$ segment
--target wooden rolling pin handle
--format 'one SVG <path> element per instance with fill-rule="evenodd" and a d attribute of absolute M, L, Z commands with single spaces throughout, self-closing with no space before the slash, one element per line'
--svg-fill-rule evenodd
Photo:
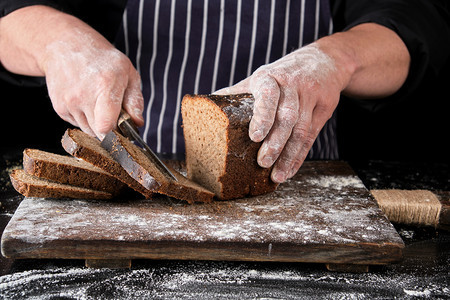
<path fill-rule="evenodd" d="M 132 120 L 130 115 L 123 109 L 121 109 L 117 124 L 119 129 L 120 129 L 125 136 L 131 136 L 131 134 L 128 134 L 127 131 L 128 130 L 126 126 L 123 126 L 126 121 L 135 131 L 136 132 L 138 132 L 138 129 Z"/>
<path fill-rule="evenodd" d="M 127 121 L 133 126 L 136 131 L 138 130 L 131 118 L 131 116 L 123 109 L 122 108 L 118 119 L 118 127 L 121 128 L 121 124 L 126 121 Z"/>
<path fill-rule="evenodd" d="M 391 222 L 403 224 L 428 226 L 441 227 L 447 227 L 450 223 L 450 192 L 441 192 L 437 195 L 431 191 L 423 190 L 402 190 L 392 189 L 390 190 L 372 190 L 371 192 L 381 208 L 386 214 L 388 218 Z"/>

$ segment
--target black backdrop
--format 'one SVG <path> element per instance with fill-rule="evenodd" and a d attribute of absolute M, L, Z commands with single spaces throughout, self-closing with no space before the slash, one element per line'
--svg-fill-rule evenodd
<path fill-rule="evenodd" d="M 338 137 L 341 158 L 351 161 L 358 160 L 383 160 L 417 162 L 450 162 L 450 60 L 445 65 L 444 71 L 436 78 L 427 77 L 417 91 L 402 101 L 387 106 L 376 112 L 369 111 L 342 97 L 338 109 Z"/>

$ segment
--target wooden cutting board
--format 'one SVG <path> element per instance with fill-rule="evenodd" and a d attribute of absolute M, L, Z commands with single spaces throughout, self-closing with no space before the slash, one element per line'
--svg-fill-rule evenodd
<path fill-rule="evenodd" d="M 345 162 L 306 162 L 294 178 L 279 186 L 277 191 L 268 195 L 209 204 L 197 204 L 191 205 L 164 196 L 151 200 L 131 200 L 121 199 L 113 201 L 63 200 L 52 199 L 25 198 L 7 226 L 2 237 L 2 252 L 4 256 L 14 258 L 45 258 L 86 259 L 91 266 L 101 262 L 126 264 L 132 259 L 171 259 L 264 261 L 324 263 L 331 269 L 367 270 L 367 266 L 392 263 L 401 260 L 404 245 L 401 239 L 360 180 Z"/>

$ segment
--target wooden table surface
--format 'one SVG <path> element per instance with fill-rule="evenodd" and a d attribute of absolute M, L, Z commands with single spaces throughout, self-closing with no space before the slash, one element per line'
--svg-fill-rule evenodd
<path fill-rule="evenodd" d="M 260 196 L 226 201 L 215 201 L 211 204 L 197 203 L 191 205 L 165 196 L 156 196 L 152 199 L 116 199 L 111 201 L 71 200 L 28 198 L 23 200 L 4 232 L 1 241 L 2 255 L 13 258 L 80 258 L 109 266 L 110 260 L 157 259 L 294 262 L 325 263 L 330 269 L 365 270 L 371 265 L 394 263 L 401 260 L 404 244 L 398 234 L 361 181 L 347 163 L 339 161 L 315 161 L 305 163 L 295 177 L 280 185 L 275 192 Z"/>
<path fill-rule="evenodd" d="M 233 299 L 278 298 L 286 299 L 311 298 L 333 299 L 340 298 L 408 298 L 421 297 L 444 298 L 450 294 L 450 236 L 449 232 L 427 228 L 418 228 L 399 225 L 394 226 L 405 243 L 404 256 L 400 263 L 374 267 L 367 273 L 358 274 L 352 273 L 327 271 L 323 264 L 305 263 L 200 261 L 196 260 L 134 260 L 131 269 L 92 269 L 84 267 L 84 261 L 67 259 L 10 259 L 0 258 L 0 298 L 18 298 L 33 297 L 50 298 L 55 296 L 73 299 L 100 298 L 143 298 L 147 297 L 162 298 L 229 298 Z M 364 165 L 355 165 L 354 168 L 368 188 L 403 188 L 408 189 L 419 188 L 443 190 L 449 190 L 448 165 L 444 164 L 428 165 L 409 165 L 381 162 L 372 162 Z M 5 175 L 12 166 L 21 165 L 16 156 L 3 158 L 0 165 L 1 172 L 0 191 L 0 233 L 23 198 L 12 189 Z"/>

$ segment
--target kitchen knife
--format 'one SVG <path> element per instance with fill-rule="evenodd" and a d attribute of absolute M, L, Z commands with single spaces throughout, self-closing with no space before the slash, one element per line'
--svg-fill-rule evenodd
<path fill-rule="evenodd" d="M 122 109 L 118 121 L 118 126 L 123 135 L 133 141 L 137 142 L 138 144 L 145 151 L 143 151 L 150 160 L 162 173 L 176 181 L 178 180 L 162 161 L 158 157 L 144 141 L 140 136 L 136 127 L 130 116 L 126 111 Z"/>

